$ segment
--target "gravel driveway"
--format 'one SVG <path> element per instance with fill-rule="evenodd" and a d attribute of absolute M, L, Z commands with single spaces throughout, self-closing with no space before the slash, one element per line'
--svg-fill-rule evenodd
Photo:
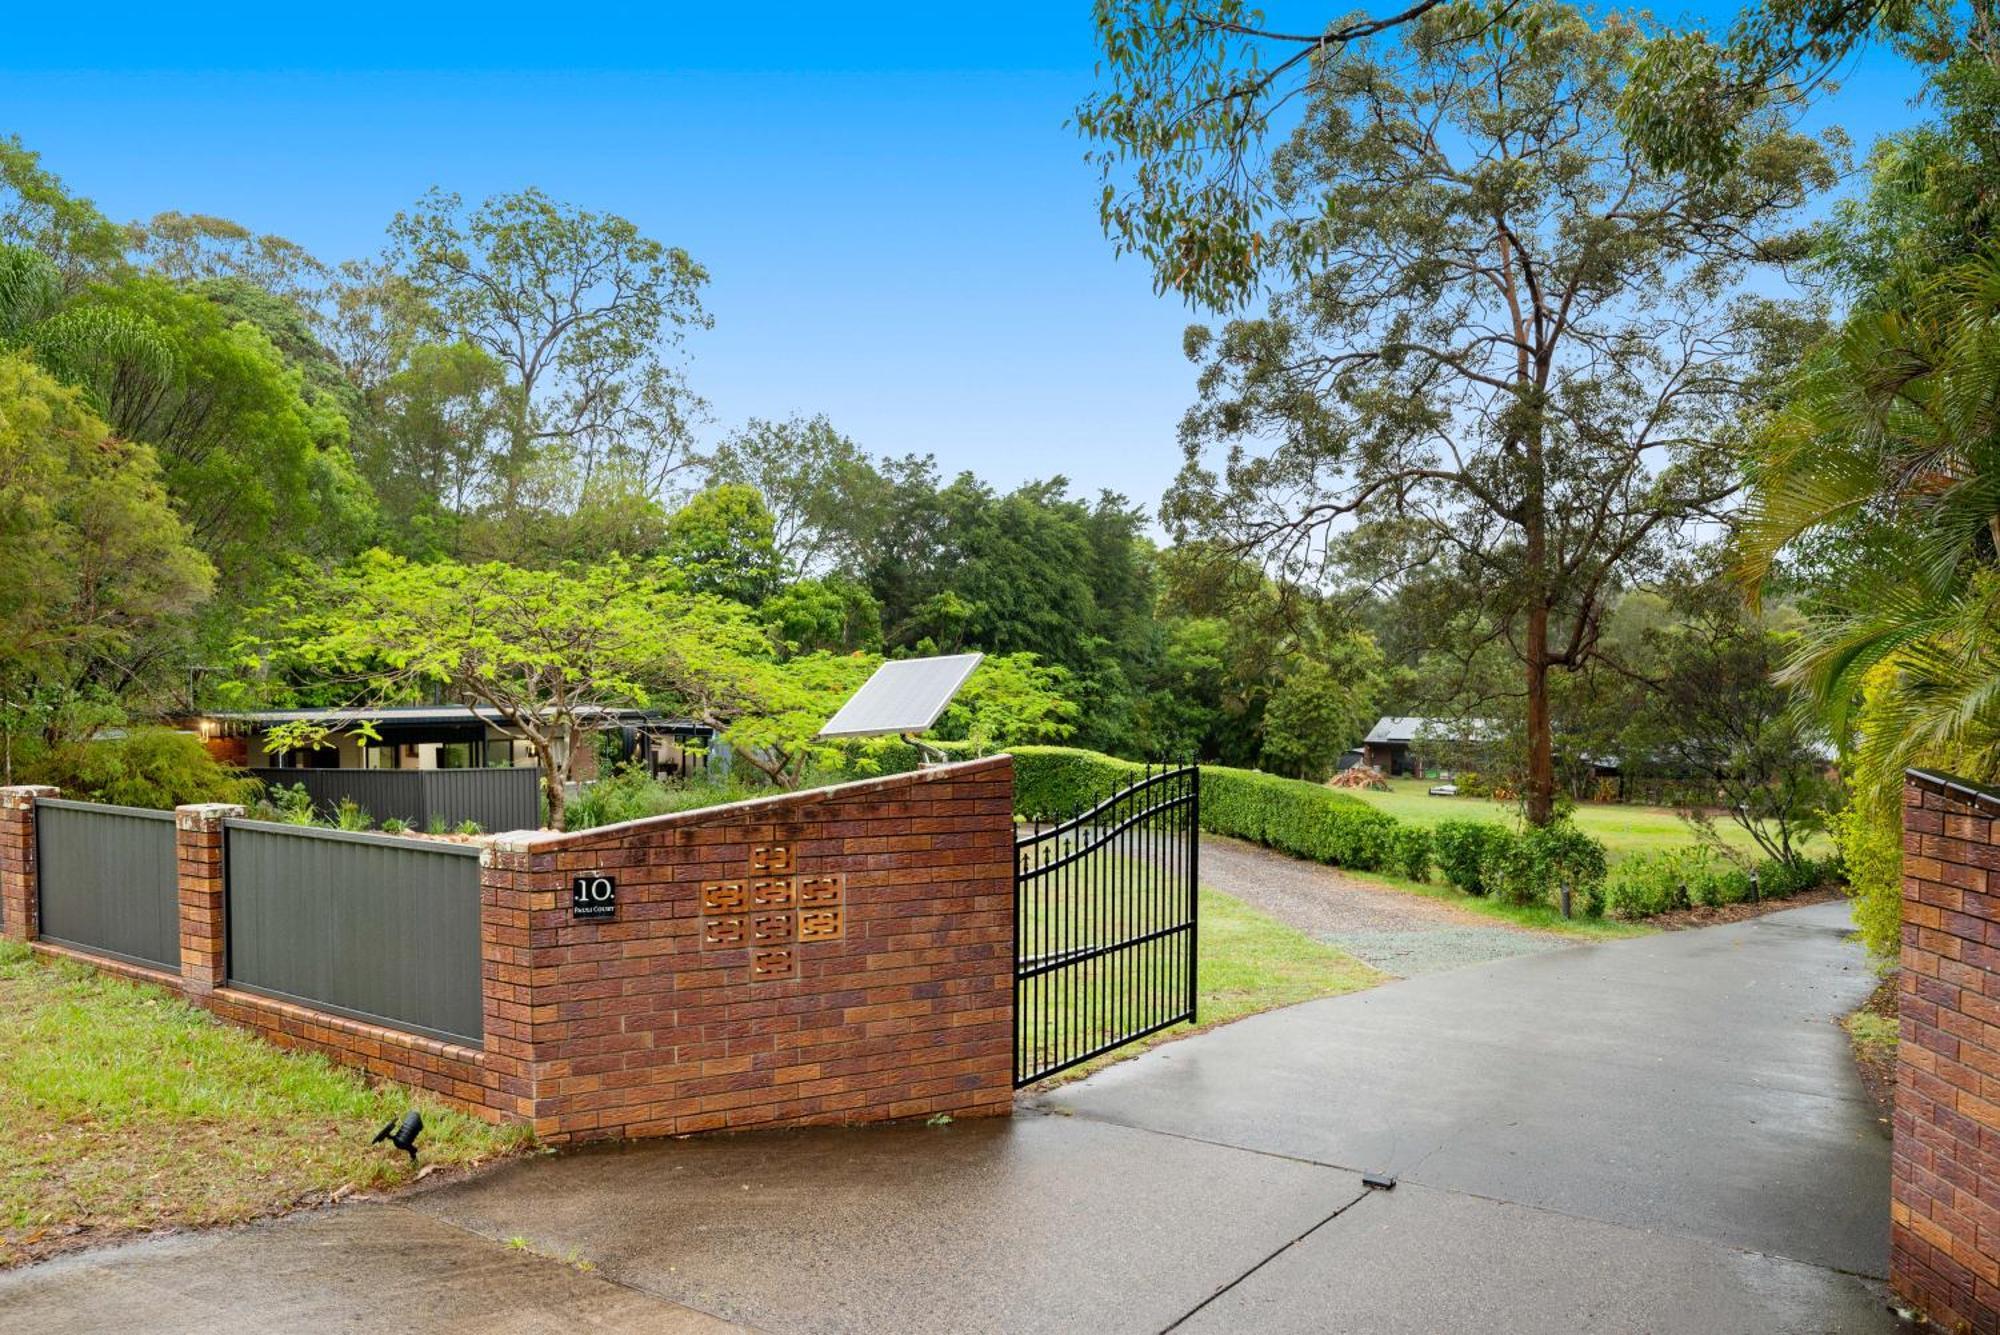
<path fill-rule="evenodd" d="M 1421 895 L 1374 887 L 1329 867 L 1291 857 L 1238 840 L 1204 834 L 1200 846 L 1202 884 L 1247 902 L 1285 923 L 1344 950 L 1387 974 L 1407 977 L 1574 945 L 1569 938 L 1504 925 Z"/>

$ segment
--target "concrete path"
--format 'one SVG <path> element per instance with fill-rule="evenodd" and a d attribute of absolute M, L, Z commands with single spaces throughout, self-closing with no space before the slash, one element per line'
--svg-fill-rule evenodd
<path fill-rule="evenodd" d="M 1336 946 L 1394 977 L 1410 977 L 1523 954 L 1538 953 L 1576 944 L 1571 938 L 1514 927 L 1421 895 L 1381 888 L 1334 869 L 1233 839 L 1204 835 L 1201 844 L 1201 878 L 1204 885 L 1242 899 L 1290 926 Z"/>
<path fill-rule="evenodd" d="M 618 1147 L 544 1158 L 386 1206 L 101 1253 L 0 1278 L 0 1328 L 182 1330 L 198 1323 L 311 1330 L 392 1324 L 403 1329 L 540 1329 L 551 1312 L 602 1329 L 698 1329 L 699 1313 L 772 1331 L 1387 1331 L 1876 1332 L 1897 1329 L 1878 1282 L 1886 1260 L 1887 1143 L 1850 1064 L 1835 1017 L 1866 997 L 1873 980 L 1836 903 L 1721 927 L 1500 960 L 1273 1013 L 1163 1047 L 1046 1097 L 1011 1121 L 766 1134 Z M 1396 1173 L 1393 1191 L 1366 1190 L 1362 1171 Z M 541 1256 L 588 1259 L 590 1276 Z"/>

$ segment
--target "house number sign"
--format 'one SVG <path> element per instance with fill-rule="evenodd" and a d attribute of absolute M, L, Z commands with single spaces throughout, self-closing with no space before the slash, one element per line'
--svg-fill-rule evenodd
<path fill-rule="evenodd" d="M 574 921 L 603 921 L 616 918 L 616 878 L 599 874 L 583 874 L 573 877 L 571 891 L 572 895 L 571 916 Z"/>
<path fill-rule="evenodd" d="M 749 949 L 751 982 L 797 977 L 797 948 L 814 942 L 844 939 L 844 874 L 799 876 L 790 844 L 753 845 L 746 878 L 708 882 L 700 886 L 701 948 L 705 951 Z"/>

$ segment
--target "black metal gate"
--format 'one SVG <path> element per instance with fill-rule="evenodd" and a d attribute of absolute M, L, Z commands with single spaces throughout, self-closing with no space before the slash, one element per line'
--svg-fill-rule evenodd
<path fill-rule="evenodd" d="M 1196 767 L 1152 770 L 1088 810 L 1024 835 L 1016 840 L 1015 900 L 1016 930 L 1014 1079 L 1019 1088 L 1174 1024 L 1196 1018 L 1199 775 Z"/>

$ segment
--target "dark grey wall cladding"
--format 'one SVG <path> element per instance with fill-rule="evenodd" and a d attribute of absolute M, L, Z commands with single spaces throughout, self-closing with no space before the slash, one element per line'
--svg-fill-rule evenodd
<path fill-rule="evenodd" d="M 61 944 L 179 973 L 179 915 L 174 818 L 171 812 L 48 799 L 36 803 L 40 935 Z"/>
<path fill-rule="evenodd" d="M 483 1040 L 478 848 L 233 819 L 225 823 L 229 985 L 429 1036 L 477 1045 Z"/>
<path fill-rule="evenodd" d="M 531 767 L 452 770 L 286 769 L 253 768 L 247 772 L 269 786 L 303 784 L 319 812 L 330 818 L 342 798 L 351 798 L 378 823 L 394 818 L 423 829 L 435 815 L 454 827 L 470 819 L 488 831 L 535 829 L 541 824 L 539 772 Z"/>

